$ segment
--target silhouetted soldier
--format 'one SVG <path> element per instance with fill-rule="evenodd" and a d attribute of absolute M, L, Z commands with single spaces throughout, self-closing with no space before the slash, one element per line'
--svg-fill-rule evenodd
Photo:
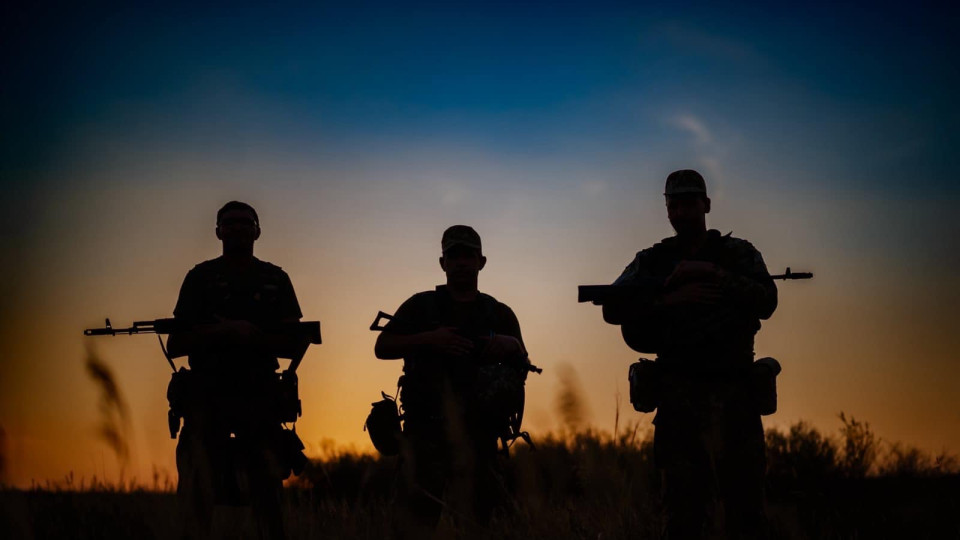
<path fill-rule="evenodd" d="M 283 535 L 280 501 L 282 479 L 287 476 L 281 444 L 282 430 L 277 409 L 278 358 L 299 358 L 306 346 L 297 336 L 268 333 L 260 329 L 279 323 L 298 321 L 302 315 L 290 278 L 281 268 L 255 258 L 252 249 L 261 232 L 256 211 L 244 202 L 231 201 L 218 211 L 216 233 L 223 246 L 222 256 L 196 265 L 185 277 L 173 315 L 193 329 L 171 334 L 167 345 L 171 358 L 188 355 L 192 375 L 177 452 L 178 498 L 186 515 L 187 535 L 209 536 L 214 503 L 234 503 L 239 490 L 236 471 L 246 472 L 250 500 L 261 535 L 280 539 Z"/>
<path fill-rule="evenodd" d="M 626 342 L 639 351 L 657 353 L 656 365 L 660 374 L 659 403 L 655 420 L 655 461 L 662 475 L 667 538 L 703 538 L 718 522 L 729 538 L 767 537 L 763 489 L 765 461 L 765 445 L 760 415 L 748 382 L 754 355 L 754 337 L 760 326 L 760 320 L 769 318 L 777 306 L 777 290 L 758 251 L 749 242 L 705 228 L 705 215 L 712 209 L 703 177 L 694 170 L 679 170 L 668 175 L 665 192 L 667 213 L 676 235 L 638 253 L 614 285 L 654 284 L 654 290 L 642 295 L 629 295 L 604 304 L 605 321 L 622 325 Z"/>
<path fill-rule="evenodd" d="M 399 493 L 401 534 L 412 537 L 432 534 L 444 507 L 451 509 L 451 514 L 484 524 L 489 518 L 500 489 L 496 467 L 498 426 L 477 403 L 479 366 L 513 357 L 526 358 L 518 319 L 510 308 L 478 290 L 478 275 L 486 263 L 479 235 L 470 226 L 454 225 L 442 233 L 440 265 L 446 275 L 446 285 L 414 295 L 402 304 L 377 340 L 375 354 L 380 359 L 404 359 L 400 398 L 403 409 L 404 422 Z"/>

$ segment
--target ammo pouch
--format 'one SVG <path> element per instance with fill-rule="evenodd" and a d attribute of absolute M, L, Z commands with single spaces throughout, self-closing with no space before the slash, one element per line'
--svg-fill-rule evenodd
<path fill-rule="evenodd" d="M 781 367 L 778 361 L 770 357 L 765 357 L 753 362 L 750 371 L 750 386 L 758 411 L 760 415 L 770 415 L 776 412 L 777 406 L 776 376 L 781 372 Z"/>
<path fill-rule="evenodd" d="M 658 407 L 660 400 L 660 368 L 655 361 L 644 358 L 640 358 L 638 362 L 633 363 L 630 367 L 628 376 L 630 393 L 630 401 L 636 411 L 647 413 L 652 412 Z"/>
<path fill-rule="evenodd" d="M 295 423 L 302 413 L 301 403 L 298 392 L 298 378 L 295 371 L 286 370 L 278 378 L 276 388 L 276 409 L 278 416 L 278 420 L 283 423 Z"/>
<path fill-rule="evenodd" d="M 181 420 L 185 416 L 193 391 L 194 374 L 188 368 L 182 367 L 172 374 L 167 390 L 167 397 L 169 405 L 168 416 L 168 427 L 172 439 L 176 439 L 181 426 Z"/>
<path fill-rule="evenodd" d="M 364 429 L 368 432 L 373 445 L 382 456 L 394 456 L 399 454 L 401 433 L 401 417 L 395 399 L 381 391 L 383 399 L 372 404 L 372 408 L 364 424 Z"/>

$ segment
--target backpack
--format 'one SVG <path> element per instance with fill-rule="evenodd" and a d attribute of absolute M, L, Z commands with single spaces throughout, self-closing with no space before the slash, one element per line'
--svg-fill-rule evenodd
<path fill-rule="evenodd" d="M 374 446 L 381 455 L 388 456 L 398 455 L 400 450 L 400 439 L 402 431 L 401 424 L 401 418 L 395 398 L 381 392 L 383 399 L 372 404 L 372 408 L 364 424 L 364 430 L 368 432 Z"/>

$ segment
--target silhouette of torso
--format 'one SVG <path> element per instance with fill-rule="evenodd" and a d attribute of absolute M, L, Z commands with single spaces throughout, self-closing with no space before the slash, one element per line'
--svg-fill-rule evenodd
<path fill-rule="evenodd" d="M 486 294 L 480 292 L 475 300 L 468 302 L 455 301 L 444 286 L 438 286 L 435 290 L 418 293 L 403 303 L 397 311 L 394 320 L 387 324 L 385 331 L 407 334 L 418 333 L 443 326 L 454 327 L 464 336 L 474 340 L 474 349 L 471 355 L 461 358 L 450 357 L 434 353 L 423 353 L 409 356 L 404 359 L 404 379 L 401 397 L 405 412 L 411 416 L 427 415 L 440 416 L 445 389 L 453 390 L 454 394 L 462 398 L 468 396 L 476 379 L 480 352 L 487 337 L 492 333 L 511 336 L 523 343 L 519 325 L 515 315 L 509 307 Z"/>
<path fill-rule="evenodd" d="M 748 306 L 736 301 L 744 287 L 758 286 L 766 289 L 766 297 L 773 306 L 762 306 L 761 310 L 772 311 L 776 304 L 776 286 L 770 278 L 760 254 L 749 242 L 710 230 L 703 246 L 692 255 L 683 253 L 676 237 L 668 238 L 638 253 L 614 284 L 627 285 L 634 281 L 646 278 L 666 279 L 682 260 L 710 262 L 718 266 L 732 277 L 719 284 L 725 295 L 722 301 L 714 305 L 688 305 L 672 308 L 662 308 L 654 315 L 624 326 L 624 335 L 628 342 L 632 339 L 647 344 L 644 352 L 655 352 L 663 359 L 680 359 L 687 363 L 709 356 L 715 359 L 715 366 L 699 366 L 705 368 L 724 368 L 727 362 L 741 364 L 753 355 L 754 336 L 761 326 L 756 306 Z"/>
<path fill-rule="evenodd" d="M 176 318 L 190 324 L 214 323 L 221 319 L 246 320 L 258 326 L 290 320 L 298 320 L 302 315 L 293 287 L 287 274 L 279 267 L 255 258 L 248 265 L 238 266 L 228 264 L 222 256 L 199 264 L 189 271 L 183 283 L 174 313 Z M 244 348 L 226 346 L 220 350 L 189 355 L 189 365 L 196 371 L 224 372 L 263 371 L 273 372 L 280 367 L 275 356 L 253 353 Z"/>

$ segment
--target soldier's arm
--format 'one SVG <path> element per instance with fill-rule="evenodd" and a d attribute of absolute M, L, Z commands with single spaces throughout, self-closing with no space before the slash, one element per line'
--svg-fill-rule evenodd
<path fill-rule="evenodd" d="M 309 345 L 309 337 L 300 334 L 287 332 L 254 331 L 250 338 L 251 346 L 264 353 L 281 358 L 293 359 L 301 357 Z M 303 315 L 292 284 L 287 274 L 283 272 L 278 298 L 278 321 L 280 325 L 299 322 Z"/>
<path fill-rule="evenodd" d="M 511 308 L 505 304 L 498 302 L 498 327 L 490 340 L 485 352 L 492 360 L 501 360 L 513 357 L 526 357 L 527 353 L 521 332 L 519 321 Z"/>
<path fill-rule="evenodd" d="M 308 341 L 304 336 L 288 333 L 266 333 L 249 321 L 224 319 L 215 316 L 215 322 L 203 321 L 204 311 L 200 303 L 201 296 L 198 276 L 192 270 L 184 280 L 174 314 L 175 318 L 185 321 L 189 329 L 172 333 L 167 342 L 168 354 L 173 358 L 196 354 L 226 350 L 234 350 L 239 347 L 248 348 L 261 353 L 284 358 L 296 358 L 303 354 Z M 281 307 L 282 318 L 277 322 L 282 323 L 298 322 L 302 316 L 295 294 L 287 277 L 281 293 L 285 305 Z"/>
<path fill-rule="evenodd" d="M 718 281 L 723 291 L 724 295 L 741 306 L 754 316 L 762 320 L 768 319 L 774 312 L 778 304 L 777 288 L 770 276 L 760 253 L 749 242 L 744 241 L 738 246 L 737 267 L 734 271 L 719 271 Z"/>
<path fill-rule="evenodd" d="M 394 360 L 425 352 L 437 352 L 452 356 L 463 356 L 469 353 L 473 347 L 472 341 L 456 333 L 454 329 L 444 327 L 427 330 L 409 327 L 404 328 L 404 325 L 416 324 L 421 320 L 423 311 L 423 299 L 415 295 L 403 303 L 395 313 L 394 320 L 390 321 L 378 337 L 375 346 L 375 357 L 384 360 Z"/>
<path fill-rule="evenodd" d="M 202 317 L 201 302 L 201 291 L 199 277 L 195 269 L 188 272 L 181 286 L 176 306 L 174 310 L 174 316 L 177 320 L 184 321 L 189 330 L 175 332 L 170 335 L 167 342 L 168 355 L 174 358 L 200 353 L 220 347 L 220 339 L 212 324 L 197 324 Z"/>
<path fill-rule="evenodd" d="M 637 290 L 637 294 L 624 294 L 605 301 L 602 307 L 604 320 L 608 323 L 618 325 L 634 323 L 655 315 L 660 305 L 660 290 L 653 291 Z M 638 253 L 634 259 L 614 282 L 615 286 L 622 285 L 626 286 L 644 281 L 649 282 L 653 275 L 648 266 L 649 253 L 645 250 Z"/>
<path fill-rule="evenodd" d="M 423 352 L 439 352 L 446 355 L 455 356 L 465 356 L 473 349 L 472 341 L 456 333 L 454 328 L 443 327 L 438 329 L 407 335 L 383 331 L 378 337 L 375 347 L 375 354 L 379 359 L 386 360 L 400 359 Z"/>
<path fill-rule="evenodd" d="M 215 350 L 223 345 L 223 340 L 221 334 L 214 328 L 216 325 L 209 324 L 195 327 L 189 330 L 180 331 L 170 334 L 167 343 L 167 350 L 171 358 L 176 358 Z"/>
<path fill-rule="evenodd" d="M 182 330 L 171 334 L 167 342 L 168 353 L 173 358 L 189 355 L 228 350 L 233 352 L 238 348 L 245 348 L 256 352 L 284 358 L 298 358 L 309 341 L 307 337 L 292 333 L 283 333 L 265 332 L 249 321 L 224 319 L 214 323 L 193 325 L 189 330 Z M 281 323 L 297 323 L 299 319 L 290 318 L 279 321 Z"/>
<path fill-rule="evenodd" d="M 304 335 L 293 333 L 282 333 L 264 332 L 255 327 L 249 339 L 250 346 L 259 352 L 280 358 L 293 359 L 301 357 L 309 345 L 309 338 Z M 280 320 L 280 324 L 300 322 L 298 317 Z"/>

